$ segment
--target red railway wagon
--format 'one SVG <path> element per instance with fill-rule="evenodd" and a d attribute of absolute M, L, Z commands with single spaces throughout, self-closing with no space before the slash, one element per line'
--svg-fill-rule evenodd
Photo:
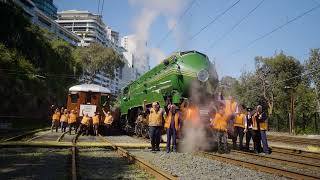
<path fill-rule="evenodd" d="M 105 109 L 105 110 L 109 110 L 109 106 L 111 94 L 111 91 L 107 88 L 94 84 L 81 84 L 79 85 L 73 86 L 69 88 L 69 91 L 67 101 L 67 108 L 69 111 L 74 110 L 78 111 L 78 116 L 83 116 L 82 112 L 87 113 L 92 117 L 96 111 L 100 112 L 102 115 L 102 109 L 104 105 Z"/>

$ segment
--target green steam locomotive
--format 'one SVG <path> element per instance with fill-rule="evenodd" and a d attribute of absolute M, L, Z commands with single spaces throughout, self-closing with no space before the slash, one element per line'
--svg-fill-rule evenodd
<path fill-rule="evenodd" d="M 119 104 L 120 110 L 119 114 L 120 118 L 120 122 L 124 130 L 128 132 L 134 132 L 139 135 L 147 137 L 148 133 L 147 123 L 143 121 L 136 121 L 142 109 L 143 100 L 147 100 L 147 106 L 151 106 L 152 102 L 159 101 L 160 107 L 165 108 L 168 100 L 172 103 L 178 105 L 181 103 L 181 99 L 187 98 L 199 106 L 208 106 L 209 101 L 214 94 L 218 83 L 218 77 L 213 63 L 211 63 L 206 55 L 197 51 L 186 51 L 182 52 L 177 52 L 165 59 L 162 62 L 135 81 L 123 88 L 120 96 L 120 100 Z"/>

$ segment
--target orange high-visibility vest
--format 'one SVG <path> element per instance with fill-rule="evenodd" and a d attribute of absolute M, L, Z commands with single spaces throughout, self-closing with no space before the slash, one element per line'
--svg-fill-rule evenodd
<path fill-rule="evenodd" d="M 96 115 L 92 117 L 93 125 L 95 125 L 99 124 L 99 115 Z"/>
<path fill-rule="evenodd" d="M 238 114 L 237 114 L 235 118 L 234 126 L 240 127 L 244 128 L 245 126 L 245 119 L 246 115 L 242 113 Z"/>
<path fill-rule="evenodd" d="M 193 107 L 189 107 L 186 111 L 185 120 L 190 121 L 198 121 L 200 118 L 200 114 L 199 109 L 195 106 L 191 106 Z"/>
<path fill-rule="evenodd" d="M 106 115 L 104 122 L 104 124 L 112 124 L 113 120 L 113 119 L 112 115 Z"/>
<path fill-rule="evenodd" d="M 219 131 L 225 131 L 226 133 L 227 129 L 227 126 L 228 116 L 219 114 L 220 113 L 216 113 L 213 119 L 214 123 L 213 121 L 213 126 L 212 128 Z"/>
<path fill-rule="evenodd" d="M 52 120 L 57 121 L 59 121 L 60 117 L 60 112 L 55 112 L 52 117 Z"/>
<path fill-rule="evenodd" d="M 74 123 L 76 122 L 77 116 L 76 114 L 72 113 L 69 115 L 68 122 L 69 124 Z"/>
<path fill-rule="evenodd" d="M 229 116 L 235 113 L 236 111 L 237 103 L 235 101 L 233 102 L 230 100 L 226 100 L 225 103 L 225 115 Z"/>
<path fill-rule="evenodd" d="M 172 112 L 169 112 L 169 113 L 165 120 L 165 124 L 164 127 L 166 128 L 170 128 L 170 126 L 172 118 Z M 179 115 L 177 111 L 174 116 L 175 129 L 178 130 L 179 128 L 179 123 L 178 125 L 179 121 Z"/>
<path fill-rule="evenodd" d="M 62 114 L 60 118 L 60 122 L 67 122 L 68 118 L 68 114 Z"/>
<path fill-rule="evenodd" d="M 149 120 L 149 126 L 162 126 L 162 123 L 163 113 L 162 109 L 157 110 L 159 111 L 154 111 L 156 110 L 152 108 L 150 109 Z"/>
<path fill-rule="evenodd" d="M 257 122 L 256 116 L 259 116 L 257 115 L 259 114 L 255 113 L 252 118 L 252 123 L 253 121 L 252 127 L 253 125 L 253 130 L 258 130 L 258 123 L 259 123 L 260 129 L 261 130 L 268 130 L 268 127 L 267 118 L 264 122 Z"/>
<path fill-rule="evenodd" d="M 90 117 L 83 116 L 81 123 L 81 124 L 85 125 L 89 125 L 89 123 Z"/>

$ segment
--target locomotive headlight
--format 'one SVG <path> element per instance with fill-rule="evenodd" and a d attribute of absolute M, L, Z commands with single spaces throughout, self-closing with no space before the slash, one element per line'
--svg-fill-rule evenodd
<path fill-rule="evenodd" d="M 209 74 L 207 70 L 203 69 L 201 70 L 197 73 L 198 80 L 202 82 L 206 82 L 208 80 L 209 76 Z"/>

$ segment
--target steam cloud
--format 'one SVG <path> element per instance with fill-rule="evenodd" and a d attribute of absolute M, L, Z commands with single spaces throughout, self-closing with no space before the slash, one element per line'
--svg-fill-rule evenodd
<path fill-rule="evenodd" d="M 145 45 L 149 41 L 150 29 L 153 23 L 159 16 L 163 15 L 167 17 L 167 25 L 169 29 L 174 27 L 174 25 L 176 22 L 176 18 L 179 14 L 184 6 L 185 1 L 181 0 L 129 0 L 129 3 L 134 6 L 140 6 L 141 10 L 137 17 L 134 19 L 133 23 L 135 34 L 135 52 L 138 59 L 143 58 L 149 55 L 151 60 L 156 64 L 160 63 L 164 59 L 165 55 L 159 48 L 151 48 Z M 178 39 L 180 38 L 179 31 L 174 30 L 174 37 Z M 179 43 L 180 45 L 184 43 Z M 159 36 L 165 36 L 164 35 Z"/>
<path fill-rule="evenodd" d="M 207 134 L 211 132 L 208 128 L 210 128 L 208 125 L 209 121 L 205 121 L 212 117 L 208 117 L 208 113 L 210 109 L 215 107 L 215 100 L 207 97 L 203 100 L 203 90 L 200 86 L 199 81 L 194 81 L 191 86 L 189 94 L 191 95 L 190 100 L 191 98 L 192 103 L 196 104 L 200 111 L 200 117 L 197 119 L 187 120 L 183 126 L 182 129 L 184 136 L 179 146 L 180 151 L 185 152 L 194 152 L 200 150 L 208 150 L 214 146 L 212 144 L 214 139 Z"/>

